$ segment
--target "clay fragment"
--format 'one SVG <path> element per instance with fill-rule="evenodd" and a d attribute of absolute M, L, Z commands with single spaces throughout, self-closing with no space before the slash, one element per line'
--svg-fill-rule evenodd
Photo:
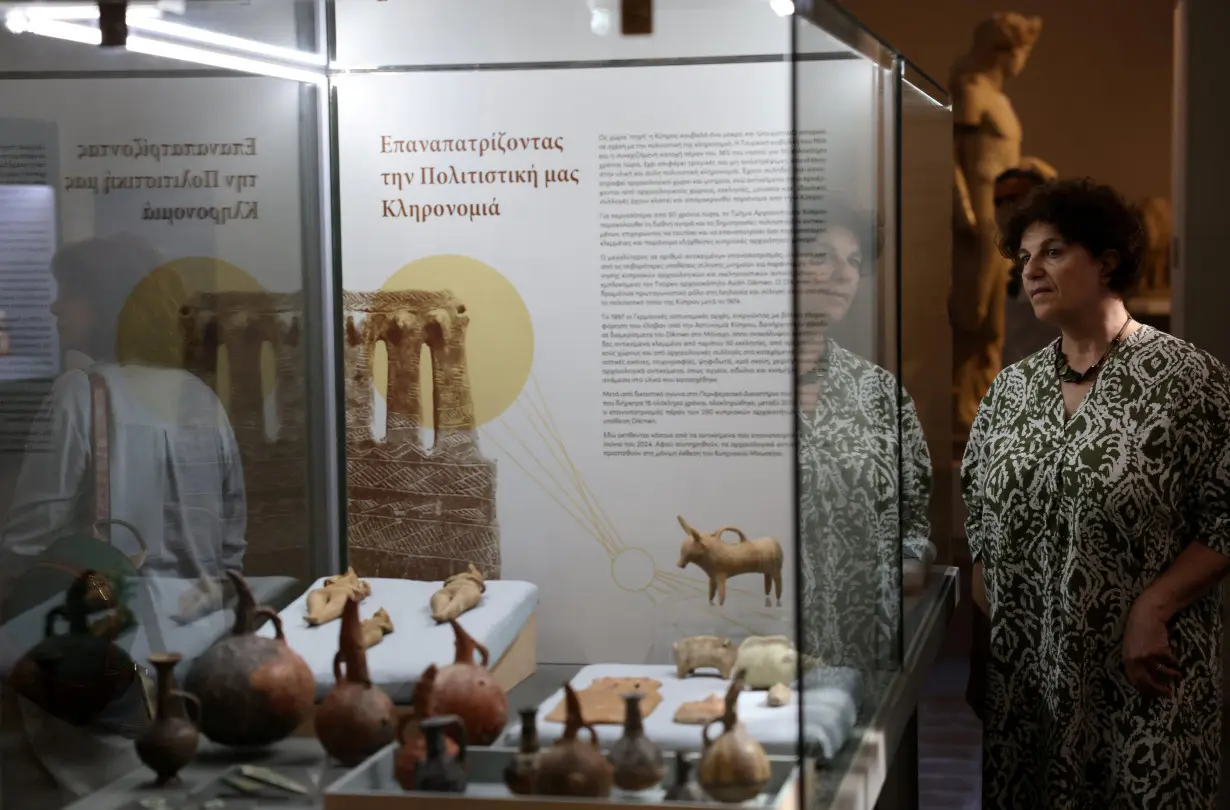
<path fill-rule="evenodd" d="M 705 725 L 722 717 L 725 707 L 724 700 L 721 695 L 714 693 L 702 700 L 685 702 L 678 708 L 673 718 L 674 723 L 689 725 Z"/>

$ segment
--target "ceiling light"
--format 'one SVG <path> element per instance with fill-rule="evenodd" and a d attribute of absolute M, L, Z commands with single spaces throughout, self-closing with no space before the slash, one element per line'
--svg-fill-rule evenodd
<path fill-rule="evenodd" d="M 791 16 L 795 11 L 795 5 L 793 0 L 769 0 L 770 8 L 777 14 L 782 17 Z"/>

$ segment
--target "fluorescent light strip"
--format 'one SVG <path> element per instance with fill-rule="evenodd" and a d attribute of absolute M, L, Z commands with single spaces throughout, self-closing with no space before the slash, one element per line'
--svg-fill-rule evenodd
<path fill-rule="evenodd" d="M 325 84 L 326 74 L 309 71 L 183 45 L 129 35 L 125 47 L 132 52 L 273 77 L 314 84 Z"/>
<path fill-rule="evenodd" d="M 98 20 L 101 11 L 96 5 L 24 5 L 12 9 L 7 13 L 24 15 L 31 20 L 36 19 L 66 21 L 79 21 Z M 126 18 L 141 17 L 159 17 L 162 11 L 154 5 L 131 5 L 126 11 Z"/>
<path fill-rule="evenodd" d="M 218 33 L 204 29 L 155 17 L 143 17 L 136 18 L 128 18 L 129 29 L 135 29 L 210 46 L 218 47 L 283 61 L 315 66 L 324 66 L 327 61 L 327 55 L 300 51 L 294 49 L 270 45 L 257 41 Z"/>
<path fill-rule="evenodd" d="M 323 84 L 326 79 L 325 74 L 278 65 L 228 54 L 130 35 L 127 39 L 127 51 L 226 69 L 315 84 Z M 31 33 L 96 46 L 101 44 L 101 32 L 96 28 L 55 20 L 29 20 L 26 30 Z"/>

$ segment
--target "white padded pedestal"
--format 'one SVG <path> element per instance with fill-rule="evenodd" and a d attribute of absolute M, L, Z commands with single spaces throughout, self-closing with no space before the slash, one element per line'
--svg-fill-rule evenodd
<path fill-rule="evenodd" d="M 179 599 L 188 589 L 196 586 L 195 580 L 146 576 L 130 580 L 132 589 L 129 605 L 140 626 L 121 635 L 116 641 L 139 664 L 146 666 L 151 652 L 178 652 L 184 657 L 176 670 L 176 676 L 182 681 L 193 661 L 218 639 L 232 630 L 235 612 L 230 609 L 216 611 L 187 624 L 179 624 L 171 617 L 179 612 Z M 50 609 L 64 603 L 64 594 L 58 594 L 40 605 L 16 617 L 0 629 L 0 673 L 6 677 L 16 662 L 28 649 L 43 639 L 46 614 Z M 292 591 L 297 581 L 290 577 L 251 577 L 246 580 L 258 604 L 271 602 Z M 67 632 L 63 621 L 58 621 L 56 633 Z"/>
<path fill-rule="evenodd" d="M 702 746 L 702 726 L 673 723 L 674 713 L 683 702 L 703 700 L 713 692 L 724 696 L 731 681 L 701 674 L 678 680 L 674 665 L 593 664 L 582 668 L 570 682 L 574 690 L 580 691 L 600 677 L 651 678 L 661 682 L 662 701 L 643 721 L 647 737 L 666 751 L 700 752 Z M 861 679 L 856 670 L 828 669 L 818 678 L 809 677 L 807 681 L 824 684 L 808 688 L 804 700 L 806 740 L 820 743 L 826 756 L 831 758 L 844 745 L 857 719 Z M 767 706 L 767 691 L 746 691 L 739 696 L 738 709 L 739 719 L 770 755 L 792 755 L 797 752 L 799 711 L 797 692 L 784 707 Z M 545 718 L 564 696 L 562 686 L 538 708 L 537 722 L 541 745 L 550 745 L 563 733 L 563 723 L 546 722 Z M 622 725 L 594 725 L 603 748 L 622 737 Z M 514 747 L 519 743 L 520 721 L 512 720 L 501 744 Z M 720 726 L 714 725 L 710 737 L 720 732 Z"/>
<path fill-rule="evenodd" d="M 360 604 L 360 618 L 368 619 L 383 607 L 391 618 L 395 630 L 366 652 L 371 681 L 386 691 L 396 704 L 408 704 L 419 676 L 430 664 L 447 665 L 455 660 L 454 630 L 447 624 L 436 624 L 429 611 L 430 596 L 441 587 L 440 581 L 420 581 L 391 578 L 365 578 L 373 592 Z M 522 581 L 489 580 L 480 604 L 457 619 L 460 625 L 489 651 L 489 666 L 493 668 L 531 622 L 538 603 L 539 587 Z M 338 648 L 340 620 L 313 627 L 305 622 L 307 594 L 323 585 L 323 578 L 312 585 L 280 613 L 288 645 L 306 660 L 316 679 L 318 702 L 334 687 L 333 661 Z M 275 634 L 272 624 L 263 625 L 259 633 L 268 636 Z"/>

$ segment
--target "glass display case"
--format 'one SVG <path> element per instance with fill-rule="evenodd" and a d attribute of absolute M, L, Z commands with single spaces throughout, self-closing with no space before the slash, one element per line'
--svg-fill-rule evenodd
<path fill-rule="evenodd" d="M 450 802 L 515 793 L 657 803 L 670 796 L 774 806 L 871 806 L 908 743 L 912 709 L 956 596 L 952 572 L 942 569 L 951 508 L 947 318 L 952 121 L 944 92 L 833 4 L 771 0 L 278 0 L 249 4 L 200 2 L 6 3 L 0 50 L 0 296 L 9 352 L 0 358 L 3 534 L 4 796 L 39 796 L 39 806 L 137 807 L 139 786 L 183 772 L 154 799 L 212 801 L 286 792 L 304 806 L 428 807 L 465 782 Z M 466 747 L 466 778 L 447 760 Z"/>

